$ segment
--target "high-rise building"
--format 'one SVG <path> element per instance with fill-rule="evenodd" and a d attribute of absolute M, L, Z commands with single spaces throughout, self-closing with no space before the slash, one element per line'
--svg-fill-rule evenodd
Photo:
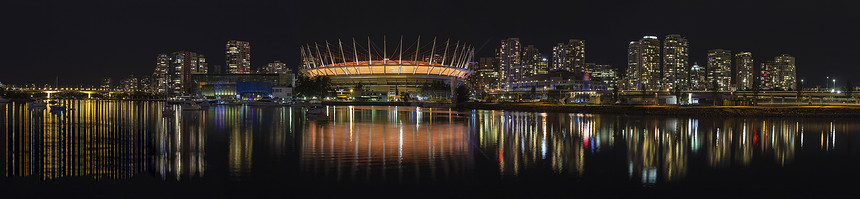
<path fill-rule="evenodd" d="M 679 90 L 689 90 L 689 80 L 688 51 L 688 42 L 686 38 L 676 34 L 670 34 L 665 38 L 663 45 L 663 63 L 662 72 L 663 70 L 662 88 L 666 90 L 678 89 Z"/>
<path fill-rule="evenodd" d="M 773 63 L 778 71 L 776 79 L 776 83 L 775 87 L 779 88 L 783 90 L 792 90 L 796 89 L 796 72 L 795 57 L 787 54 L 782 54 L 775 57 Z"/>
<path fill-rule="evenodd" d="M 469 76 L 470 83 L 471 89 L 482 90 L 488 90 L 498 88 L 499 72 L 499 63 L 497 58 L 493 57 L 480 57 L 476 67 L 474 68 L 475 72 Z"/>
<path fill-rule="evenodd" d="M 754 66 L 752 57 L 751 52 L 746 52 L 742 51 L 734 55 L 734 72 L 733 77 L 735 88 L 738 90 L 751 90 L 753 87 L 753 81 L 755 81 L 753 71 Z"/>
<path fill-rule="evenodd" d="M 274 74 L 284 74 L 293 73 L 290 69 L 286 67 L 286 64 L 278 60 L 275 61 L 271 63 L 268 63 L 265 69 L 265 73 Z"/>
<path fill-rule="evenodd" d="M 166 54 L 159 54 L 157 57 L 155 70 L 152 75 L 152 79 L 153 81 L 150 86 L 152 86 L 151 90 L 152 90 L 158 93 L 165 93 L 169 92 L 170 84 L 171 80 L 170 75 L 170 57 Z"/>
<path fill-rule="evenodd" d="M 170 54 L 171 83 L 172 93 L 176 95 L 187 95 L 191 94 L 193 83 L 191 79 L 191 74 L 204 74 L 209 71 L 203 69 L 207 65 L 204 56 L 195 52 L 183 51 L 178 51 Z"/>
<path fill-rule="evenodd" d="M 660 89 L 662 76 L 661 74 L 660 43 L 656 36 L 645 36 L 638 41 L 632 41 L 628 47 L 628 64 L 626 89 L 631 90 L 647 90 L 651 91 Z"/>
<path fill-rule="evenodd" d="M 518 81 L 521 76 L 523 66 L 521 62 L 521 53 L 520 42 L 518 38 L 509 38 L 501 41 L 501 46 L 497 55 L 499 61 L 500 71 L 499 82 L 501 87 L 505 89 L 509 89 L 512 83 Z"/>
<path fill-rule="evenodd" d="M 553 47 L 552 68 L 551 70 L 558 70 L 576 72 L 585 72 L 585 47 L 584 40 L 575 39 L 571 39 L 566 43 L 559 43 Z"/>
<path fill-rule="evenodd" d="M 539 50 L 532 45 L 528 45 L 523 48 L 522 54 L 522 58 L 523 70 L 520 79 L 537 74 L 540 69 L 540 64 L 544 57 L 540 54 Z"/>
<path fill-rule="evenodd" d="M 121 80 L 121 84 L 120 86 L 123 91 L 129 92 L 138 91 L 140 82 L 138 78 L 137 78 L 132 75 Z"/>
<path fill-rule="evenodd" d="M 229 40 L 226 45 L 226 57 L 227 73 L 234 74 L 250 74 L 251 72 L 250 44 L 246 41 Z"/>
<path fill-rule="evenodd" d="M 779 71 L 773 62 L 762 62 L 761 65 L 760 89 L 765 90 L 771 90 L 775 88 L 779 82 Z"/>
<path fill-rule="evenodd" d="M 542 57 L 540 61 L 537 66 L 536 73 L 536 74 L 540 75 L 541 74 L 548 74 L 549 70 L 548 65 L 548 60 L 546 57 Z"/>
<path fill-rule="evenodd" d="M 691 68 L 690 69 L 690 90 L 705 90 L 708 88 L 709 82 L 707 81 L 708 77 L 707 72 L 705 68 L 700 66 L 696 63 L 694 62 Z"/>
<path fill-rule="evenodd" d="M 104 79 L 103 77 L 100 87 L 104 89 L 110 89 L 112 85 L 112 79 L 109 77 L 105 77 Z"/>
<path fill-rule="evenodd" d="M 732 51 L 720 49 L 713 49 L 708 51 L 708 57 L 707 55 L 708 63 L 707 67 L 708 73 L 708 80 L 710 88 L 708 89 L 713 89 L 715 88 L 719 91 L 728 91 L 732 90 L 731 79 L 732 75 L 731 70 L 731 63 L 732 59 L 731 52 Z M 710 85 L 714 83 L 715 81 L 717 85 Z"/>

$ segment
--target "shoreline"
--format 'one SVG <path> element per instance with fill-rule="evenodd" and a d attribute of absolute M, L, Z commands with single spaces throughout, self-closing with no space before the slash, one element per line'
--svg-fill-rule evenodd
<path fill-rule="evenodd" d="M 842 106 L 831 105 L 825 106 L 820 105 L 802 106 L 691 106 L 669 105 L 593 105 L 571 104 L 564 105 L 560 104 L 540 103 L 484 103 L 468 102 L 457 105 L 458 108 L 480 109 L 491 110 L 504 110 L 538 112 L 558 112 L 581 113 L 604 114 L 641 115 L 684 116 L 711 117 L 724 117 L 735 116 L 754 117 L 860 117 L 860 106 L 852 106 L 848 105 Z"/>
<path fill-rule="evenodd" d="M 323 105 L 350 106 L 414 106 L 438 108 L 448 108 L 494 110 L 520 111 L 527 112 L 551 112 L 574 113 L 605 114 L 638 115 L 683 116 L 710 117 L 735 117 L 739 116 L 748 117 L 860 117 L 860 106 L 854 105 L 780 105 L 738 106 L 691 106 L 669 105 L 606 105 L 584 104 L 558 104 L 538 102 L 532 103 L 493 103 L 469 102 L 457 104 L 447 103 L 390 102 L 324 102 Z"/>

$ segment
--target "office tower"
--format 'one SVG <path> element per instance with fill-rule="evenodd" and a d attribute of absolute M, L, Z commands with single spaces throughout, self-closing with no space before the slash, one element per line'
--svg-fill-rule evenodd
<path fill-rule="evenodd" d="M 206 66 L 204 55 L 193 52 L 184 51 L 178 51 L 170 54 L 171 81 L 173 94 L 178 95 L 192 95 L 193 84 L 191 78 L 191 74 L 202 74 L 208 72 L 205 70 L 200 70 Z"/>
<path fill-rule="evenodd" d="M 290 69 L 286 67 L 286 64 L 278 60 L 271 63 L 268 63 L 265 69 L 265 73 L 274 74 L 282 74 L 293 73 Z"/>
<path fill-rule="evenodd" d="M 159 54 L 157 57 L 155 70 L 152 75 L 153 82 L 151 84 L 152 88 L 151 89 L 158 93 L 166 93 L 169 91 L 171 78 L 170 77 L 170 57 L 166 54 Z"/>
<path fill-rule="evenodd" d="M 787 54 L 782 54 L 775 57 L 773 63 L 775 67 L 778 71 L 775 84 L 775 87 L 784 90 L 792 90 L 796 89 L 796 74 L 795 57 Z"/>
<path fill-rule="evenodd" d="M 566 43 L 559 43 L 553 47 L 553 54 L 552 56 L 553 66 L 551 70 L 555 71 L 556 70 L 576 72 L 585 72 L 585 47 L 584 40 L 575 39 L 571 39 Z"/>
<path fill-rule="evenodd" d="M 662 69 L 663 73 L 662 86 L 663 90 L 689 90 L 689 77 L 690 79 L 688 63 L 688 47 L 689 45 L 687 39 L 676 34 L 670 34 L 665 38 L 663 45 L 663 65 Z"/>
<path fill-rule="evenodd" d="M 732 90 L 731 79 L 731 51 L 727 50 L 719 49 L 713 49 L 708 51 L 708 63 L 707 67 L 708 73 L 709 90 L 715 88 L 719 91 L 728 91 Z M 710 85 L 714 83 L 715 81 L 717 85 Z"/>
<path fill-rule="evenodd" d="M 250 46 L 249 42 L 245 41 L 229 40 L 226 45 L 226 57 L 227 73 L 234 74 L 250 74 L 251 72 Z"/>
<path fill-rule="evenodd" d="M 541 61 L 543 60 L 543 56 L 540 54 L 539 50 L 532 45 L 528 45 L 523 48 L 522 54 L 522 58 L 523 70 L 520 79 L 530 76 L 538 74 L 539 69 Z"/>
<path fill-rule="evenodd" d="M 595 63 L 586 63 L 584 66 L 582 71 L 579 72 L 593 73 L 597 68 L 597 64 Z"/>
<path fill-rule="evenodd" d="M 511 86 L 511 84 L 519 80 L 518 78 L 522 71 L 521 55 L 520 42 L 518 38 L 509 38 L 501 41 L 501 46 L 497 54 L 499 62 L 500 70 L 499 82 L 501 87 L 508 90 Z"/>
<path fill-rule="evenodd" d="M 765 90 L 771 90 L 775 88 L 778 83 L 779 79 L 779 74 L 778 76 L 779 71 L 778 69 L 773 62 L 765 62 L 761 63 L 761 77 L 760 89 Z"/>
<path fill-rule="evenodd" d="M 734 71 L 733 78 L 736 90 L 751 90 L 753 86 L 754 77 L 753 72 L 753 59 L 751 53 L 742 51 L 734 55 Z"/>
<path fill-rule="evenodd" d="M 707 72 L 705 68 L 700 66 L 696 63 L 695 64 L 695 61 L 690 70 L 690 90 L 705 90 L 708 88 L 709 82 L 707 81 L 708 77 Z"/>
<path fill-rule="evenodd" d="M 629 44 L 628 49 L 627 90 L 645 90 L 650 91 L 659 90 L 661 85 L 660 82 L 662 78 L 661 72 L 660 43 L 656 36 L 645 36 L 638 41 L 633 41 Z"/>

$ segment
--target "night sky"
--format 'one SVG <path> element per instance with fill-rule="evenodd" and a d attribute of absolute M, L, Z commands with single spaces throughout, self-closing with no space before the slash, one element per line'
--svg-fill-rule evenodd
<path fill-rule="evenodd" d="M 798 78 L 806 80 L 807 87 L 816 84 L 824 84 L 826 76 L 835 76 L 840 83 L 849 78 L 860 85 L 860 64 L 856 61 L 860 53 L 860 13 L 856 9 L 859 3 L 819 1 L 794 2 L 780 1 L 667 1 L 651 2 L 607 0 L 576 3 L 562 3 L 550 1 L 402 1 L 367 3 L 360 1 L 291 1 L 269 2 L 241 1 L 114 1 L 74 2 L 25 1 L 11 0 L 3 3 L 0 12 L 3 22 L 4 47 L 0 82 L 9 84 L 52 83 L 58 75 L 62 85 L 96 84 L 104 77 L 121 78 L 130 75 L 149 75 L 153 72 L 156 54 L 185 50 L 203 53 L 210 65 L 224 65 L 224 44 L 229 39 L 251 41 L 252 69 L 275 60 L 280 60 L 295 68 L 300 64 L 299 45 L 310 42 L 322 42 L 355 37 L 364 39 L 369 35 L 381 42 L 381 35 L 429 38 L 436 37 L 467 41 L 478 48 L 477 57 L 492 56 L 501 39 L 518 36 L 524 45 L 533 44 L 549 58 L 552 45 L 574 38 L 586 40 L 586 61 L 625 68 L 627 44 L 646 35 L 656 35 L 662 41 L 667 34 L 678 33 L 690 40 L 690 61 L 706 66 L 706 50 L 719 48 L 737 51 L 752 51 L 757 68 L 760 62 L 772 60 L 777 54 L 786 53 L 797 57 Z"/>

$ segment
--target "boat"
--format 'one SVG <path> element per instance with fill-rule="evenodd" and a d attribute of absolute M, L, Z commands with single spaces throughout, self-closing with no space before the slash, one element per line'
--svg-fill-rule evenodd
<path fill-rule="evenodd" d="M 272 98 L 266 97 L 255 101 L 249 102 L 248 105 L 255 106 L 280 106 L 281 104 L 281 103 L 274 101 Z"/>
<path fill-rule="evenodd" d="M 190 111 L 199 110 L 203 110 L 203 108 L 198 104 L 191 101 L 185 101 L 184 103 L 180 104 L 180 109 L 181 107 L 182 111 Z"/>
<path fill-rule="evenodd" d="M 32 109 L 42 109 L 47 108 L 47 103 L 41 100 L 30 101 L 28 107 Z"/>
<path fill-rule="evenodd" d="M 308 119 L 315 120 L 319 117 L 322 116 L 324 116 L 325 108 L 318 106 L 310 106 L 306 112 L 306 115 Z"/>
<path fill-rule="evenodd" d="M 173 117 L 175 115 L 175 111 L 173 107 L 173 106 L 166 104 L 165 105 L 162 109 L 162 117 Z"/>

